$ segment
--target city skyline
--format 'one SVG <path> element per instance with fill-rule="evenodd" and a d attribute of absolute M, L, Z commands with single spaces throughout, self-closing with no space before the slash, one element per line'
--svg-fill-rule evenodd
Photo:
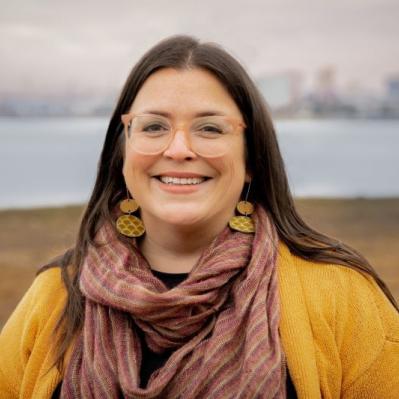
<path fill-rule="evenodd" d="M 217 41 L 241 61 L 255 79 L 289 70 L 301 71 L 304 90 L 314 87 L 318 70 L 331 66 L 338 71 L 336 85 L 341 90 L 356 87 L 377 93 L 383 92 L 386 79 L 399 73 L 399 49 L 397 45 L 399 3 L 391 0 L 353 0 L 347 3 L 342 0 L 320 2 L 300 0 L 234 2 L 205 0 L 201 2 L 171 0 L 167 3 L 151 1 L 145 2 L 119 0 L 111 4 L 105 1 L 95 1 L 59 3 L 43 0 L 32 3 L 26 0 L 18 0 L 12 3 L 1 0 L 2 12 L 0 19 L 0 94 L 2 98 L 12 95 L 43 96 L 86 95 L 90 93 L 111 93 L 120 88 L 132 66 L 144 52 L 162 38 L 175 34 L 191 34 L 203 40 Z"/>

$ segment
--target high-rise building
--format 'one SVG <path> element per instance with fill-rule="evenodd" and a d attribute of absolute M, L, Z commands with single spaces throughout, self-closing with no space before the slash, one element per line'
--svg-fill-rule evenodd
<path fill-rule="evenodd" d="M 387 97 L 389 101 L 399 102 L 399 75 L 395 76 L 393 76 L 389 77 L 386 81 L 386 85 Z"/>
<path fill-rule="evenodd" d="M 259 88 L 272 110 L 277 112 L 292 111 L 297 105 L 302 96 L 302 74 L 298 71 L 292 70 L 294 71 L 287 71 L 272 75 L 264 76 L 256 80 Z"/>

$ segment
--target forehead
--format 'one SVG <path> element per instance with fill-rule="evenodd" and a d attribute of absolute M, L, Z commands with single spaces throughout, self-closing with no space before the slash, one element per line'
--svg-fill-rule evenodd
<path fill-rule="evenodd" d="M 206 70 L 198 68 L 178 70 L 171 68 L 164 68 L 150 75 L 137 94 L 131 108 L 131 112 L 136 113 L 140 113 L 150 109 L 168 112 L 173 115 L 186 116 L 188 117 L 200 112 L 207 111 L 215 111 L 227 115 L 239 117 L 241 114 L 239 109 L 227 90 L 213 74 Z"/>

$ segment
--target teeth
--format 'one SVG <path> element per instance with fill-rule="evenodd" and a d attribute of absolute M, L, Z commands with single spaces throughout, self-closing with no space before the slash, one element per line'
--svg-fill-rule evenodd
<path fill-rule="evenodd" d="M 202 183 L 205 179 L 206 178 L 181 178 L 165 176 L 160 176 L 160 180 L 164 183 L 168 184 L 185 185 L 193 185 Z"/>

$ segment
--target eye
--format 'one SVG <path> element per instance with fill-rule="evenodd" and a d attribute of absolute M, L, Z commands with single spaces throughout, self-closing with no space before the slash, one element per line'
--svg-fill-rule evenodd
<path fill-rule="evenodd" d="M 170 130 L 168 129 L 170 128 L 166 125 L 159 122 L 152 122 L 143 126 L 142 129 L 143 132 L 162 132 Z"/>
<path fill-rule="evenodd" d="M 209 132 L 222 133 L 223 133 L 223 129 L 221 127 L 214 125 L 207 125 L 203 127 L 202 130 Z"/>
<path fill-rule="evenodd" d="M 210 135 L 219 135 L 224 134 L 224 130 L 223 127 L 213 123 L 205 123 L 203 124 L 199 124 L 195 127 L 195 131 L 201 134 Z"/>

